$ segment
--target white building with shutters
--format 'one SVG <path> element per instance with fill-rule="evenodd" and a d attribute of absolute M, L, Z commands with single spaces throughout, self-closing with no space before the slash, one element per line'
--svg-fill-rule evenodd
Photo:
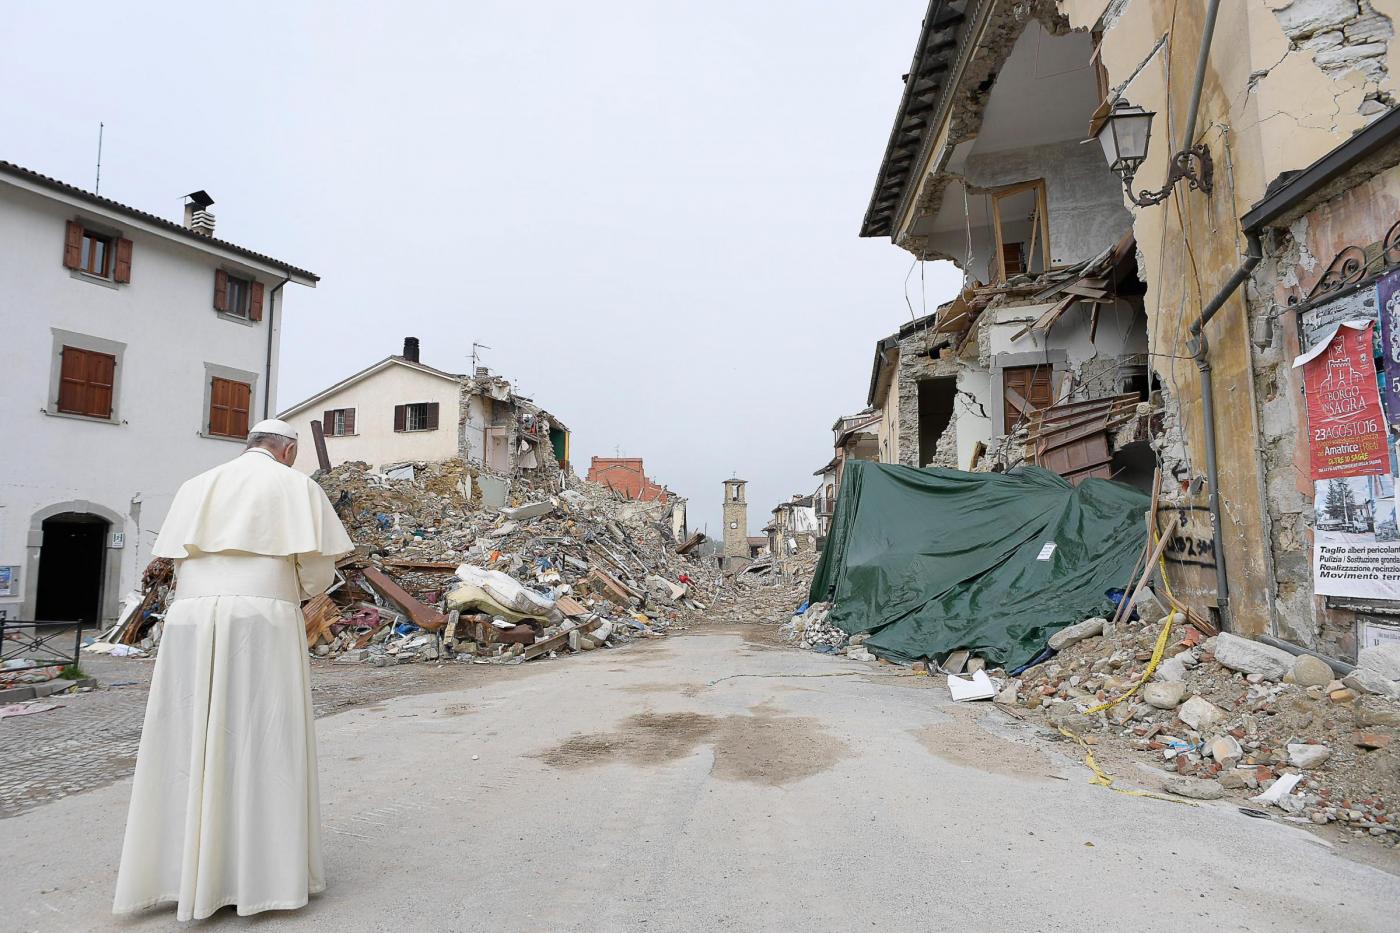
<path fill-rule="evenodd" d="M 250 421 L 271 416 L 276 391 L 280 321 L 285 284 L 315 286 L 317 275 L 214 237 L 211 199 L 202 191 L 189 196 L 183 223 L 147 213 L 6 162 L 0 162 L 0 373 L 0 437 L 0 614 L 9 619 L 79 619 L 94 625 L 114 619 L 123 594 L 137 587 L 168 505 L 181 482 L 240 453 Z"/>
<path fill-rule="evenodd" d="M 458 457 L 499 475 L 569 462 L 569 432 L 561 422 L 526 398 L 515 394 L 509 381 L 480 367 L 472 376 L 447 372 L 421 363 L 418 338 L 405 338 L 403 353 L 384 358 L 277 415 L 295 427 L 302 438 L 295 467 L 309 474 L 319 467 L 312 438 L 312 421 L 321 421 L 331 466 L 359 460 L 376 469 L 412 461 L 439 461 Z"/>

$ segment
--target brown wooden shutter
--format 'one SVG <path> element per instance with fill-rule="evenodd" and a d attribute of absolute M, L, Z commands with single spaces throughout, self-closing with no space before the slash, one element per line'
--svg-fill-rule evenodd
<path fill-rule="evenodd" d="M 116 359 L 113 355 L 88 351 L 87 356 L 87 414 L 94 417 L 111 418 L 112 414 L 113 391 Z"/>
<path fill-rule="evenodd" d="M 132 240 L 123 238 L 116 241 L 116 251 L 114 271 L 114 282 L 119 283 L 129 283 L 131 276 L 132 248 Z"/>
<path fill-rule="evenodd" d="M 249 310 L 248 315 L 250 321 L 257 322 L 261 321 L 263 316 L 264 285 L 256 281 L 251 282 Z"/>
<path fill-rule="evenodd" d="M 230 395 L 230 416 L 229 435 L 235 437 L 246 437 L 249 431 L 249 414 L 251 407 L 251 385 L 244 383 L 232 381 Z"/>
<path fill-rule="evenodd" d="M 323 434 L 327 436 L 334 436 L 334 423 L 335 410 L 326 410 L 323 415 L 322 426 Z"/>
<path fill-rule="evenodd" d="M 215 284 L 213 306 L 216 311 L 223 312 L 228 312 L 228 274 L 222 270 L 215 270 Z"/>
<path fill-rule="evenodd" d="M 439 403 L 435 402 L 427 403 L 426 410 L 426 430 L 437 430 L 439 426 Z"/>
<path fill-rule="evenodd" d="M 355 408 L 344 409 L 344 433 L 348 435 L 355 433 Z"/>
<path fill-rule="evenodd" d="M 406 405 L 396 405 L 394 408 L 394 431 L 398 432 L 402 432 L 406 430 Z"/>
<path fill-rule="evenodd" d="M 229 424 L 229 399 L 231 382 L 214 376 L 211 383 L 209 422 L 209 434 L 227 435 Z"/>
<path fill-rule="evenodd" d="M 70 269 L 79 269 L 81 265 L 81 255 L 84 230 L 82 225 L 74 221 L 67 221 L 66 226 L 64 254 L 63 265 Z"/>
<path fill-rule="evenodd" d="M 61 365 L 59 395 L 56 406 L 61 413 L 86 414 L 87 404 L 87 352 L 80 349 L 66 346 L 61 350 Z"/>

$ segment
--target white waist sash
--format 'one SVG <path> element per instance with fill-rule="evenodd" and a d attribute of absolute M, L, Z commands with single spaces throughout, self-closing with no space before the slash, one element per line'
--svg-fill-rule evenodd
<path fill-rule="evenodd" d="M 196 556 L 177 561 L 176 600 L 216 596 L 240 596 L 270 598 L 299 603 L 301 595 L 294 558 L 289 556 L 277 557 L 240 552 L 201 553 Z"/>

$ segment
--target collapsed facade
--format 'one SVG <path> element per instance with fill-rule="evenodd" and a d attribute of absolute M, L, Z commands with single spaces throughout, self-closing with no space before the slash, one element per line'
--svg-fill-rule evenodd
<path fill-rule="evenodd" d="M 956 298 L 877 343 L 866 403 L 879 414 L 877 442 L 882 462 L 967 469 L 1007 468 L 1025 460 L 1074 460 L 1074 475 L 1141 475 L 1130 467 L 1139 430 L 1122 430 L 1149 396 L 1146 323 L 1135 268 L 1130 214 L 1122 205 L 1121 187 L 1096 150 L 1082 145 L 1085 127 L 1103 95 L 1091 39 L 1047 15 L 1017 17 L 1024 4 L 998 4 L 982 30 L 974 30 L 959 4 L 935 3 L 930 9 L 862 234 L 891 237 L 922 260 L 951 260 L 964 271 L 964 284 Z M 1105 408 L 1109 417 L 1095 438 L 1074 437 L 1072 454 L 1044 424 L 1043 411 L 1066 406 Z M 1045 434 L 1045 450 L 1027 450 Z M 913 168 L 921 157 L 928 167 L 920 173 Z"/>
<path fill-rule="evenodd" d="M 1365 645 L 1400 639 L 1400 544 L 1395 543 L 1394 493 L 1400 408 L 1386 392 L 1400 374 L 1384 343 L 1396 330 L 1400 153 L 1394 97 L 1396 2 L 1187 2 L 1169 6 L 1144 0 L 931 0 L 861 234 L 887 237 L 920 260 L 951 260 L 964 271 L 964 286 L 955 299 L 878 343 L 866 402 L 876 411 L 881 462 L 988 470 L 1034 461 L 1072 479 L 1107 475 L 1155 492 L 1178 525 L 1166 548 L 1167 583 L 1182 602 L 1222 627 L 1247 635 L 1270 634 L 1350 659 Z M 1312 351 L 1339 363 L 1339 323 L 1368 323 L 1378 338 L 1375 355 L 1347 364 L 1349 424 L 1334 431 L 1308 403 L 1326 397 L 1299 358 Z"/>
<path fill-rule="evenodd" d="M 494 489 L 491 477 L 504 478 L 522 470 L 554 472 L 568 468 L 570 434 L 565 424 L 528 398 L 515 392 L 510 381 L 479 366 L 471 376 L 443 371 L 422 363 L 418 339 L 405 338 L 403 354 L 387 357 L 283 411 L 279 417 L 295 426 L 303 438 L 313 438 L 312 421 L 321 421 L 330 467 L 358 460 L 378 469 L 406 462 L 438 462 L 456 457 L 474 465 Z M 295 466 L 308 474 L 321 467 L 314 443 L 301 444 Z"/>

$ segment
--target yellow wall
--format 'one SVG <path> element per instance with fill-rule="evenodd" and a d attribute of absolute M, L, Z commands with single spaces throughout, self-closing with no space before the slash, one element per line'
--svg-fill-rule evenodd
<path fill-rule="evenodd" d="M 1276 15 L 1285 0 L 1229 0 L 1221 4 L 1194 141 L 1208 144 L 1215 163 L 1215 190 L 1208 196 L 1179 184 L 1173 197 L 1157 207 L 1133 208 L 1155 367 L 1169 397 L 1168 418 L 1179 418 L 1185 434 L 1185 476 L 1169 477 L 1168 492 L 1185 501 L 1184 483 L 1205 473 L 1199 375 L 1186 347 L 1187 327 L 1240 263 L 1244 240 L 1238 221 L 1280 173 L 1306 167 L 1365 125 L 1364 100 L 1369 90 L 1394 90 L 1390 75 L 1370 85 L 1359 70 L 1341 76 L 1324 74 L 1308 48 L 1292 48 Z M 1208 327 L 1214 376 L 1225 548 L 1230 576 L 1233 621 L 1238 632 L 1258 633 L 1269 629 L 1272 587 L 1267 551 L 1247 316 L 1241 288 Z M 1121 96 L 1156 113 L 1150 155 L 1138 174 L 1135 188 L 1157 188 L 1165 181 L 1169 154 L 1181 147 L 1207 0 L 1130 0 L 1102 37 L 1102 58 L 1112 88 L 1127 82 Z M 1178 568 L 1172 583 L 1195 604 L 1213 603 L 1213 573 Z M 1100 0 L 1061 0 L 1059 7 L 1074 28 L 1094 28 L 1108 4 Z M 1400 0 L 1373 0 L 1375 10 L 1400 21 Z M 1194 535 L 1210 536 L 1201 511 L 1192 511 Z M 1395 42 L 1384 57 L 1389 67 L 1397 66 Z M 1205 505 L 1204 491 L 1189 504 Z"/>

